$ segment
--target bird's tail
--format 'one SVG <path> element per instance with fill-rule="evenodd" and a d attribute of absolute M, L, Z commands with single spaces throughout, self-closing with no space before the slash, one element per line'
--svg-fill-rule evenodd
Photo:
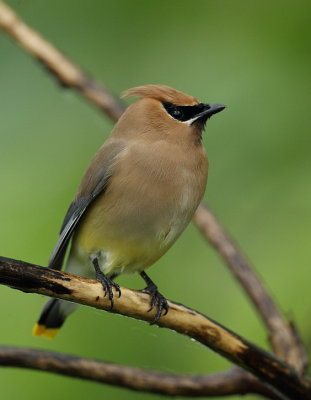
<path fill-rule="evenodd" d="M 43 336 L 47 338 L 52 339 L 57 333 L 63 324 L 65 320 L 78 306 L 78 304 L 68 302 L 68 301 L 57 299 L 49 299 L 45 305 L 41 313 L 40 317 L 38 321 L 33 328 L 33 336 Z"/>

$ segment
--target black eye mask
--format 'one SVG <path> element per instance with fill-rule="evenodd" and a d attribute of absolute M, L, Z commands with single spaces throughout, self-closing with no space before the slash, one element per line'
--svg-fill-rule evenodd
<path fill-rule="evenodd" d="M 168 102 L 162 102 L 163 106 L 170 116 L 176 120 L 183 122 L 190 120 L 195 117 L 203 111 L 206 110 L 206 105 L 202 103 L 192 106 L 178 106 Z"/>

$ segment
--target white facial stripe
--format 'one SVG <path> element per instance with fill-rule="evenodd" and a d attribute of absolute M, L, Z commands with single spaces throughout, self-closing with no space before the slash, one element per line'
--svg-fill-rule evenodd
<path fill-rule="evenodd" d="M 193 118 L 186 121 L 185 121 L 189 126 L 194 122 L 200 117 L 200 116 L 200 115 Z"/>

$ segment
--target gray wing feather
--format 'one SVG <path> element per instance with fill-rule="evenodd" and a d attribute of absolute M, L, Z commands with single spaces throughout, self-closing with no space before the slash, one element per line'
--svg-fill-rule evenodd
<path fill-rule="evenodd" d="M 65 216 L 61 229 L 59 238 L 55 246 L 49 261 L 49 268 L 61 270 L 68 245 L 73 233 L 81 218 L 83 216 L 90 205 L 99 194 L 104 193 L 108 185 L 112 172 L 112 166 L 115 158 L 125 147 L 125 143 L 115 142 L 106 145 L 98 152 L 86 173 L 84 177 L 76 198 L 71 204 Z M 102 165 L 99 169 L 93 168 L 97 161 Z M 85 192 L 88 192 L 87 196 Z"/>
<path fill-rule="evenodd" d="M 49 268 L 56 269 L 61 269 L 69 241 L 78 223 L 88 207 L 99 194 L 103 192 L 108 182 L 108 177 L 106 181 L 102 182 L 102 186 L 101 190 L 96 190 L 90 197 L 80 198 L 73 202 L 69 208 L 64 221 L 60 234 L 59 238 L 54 249 L 50 258 L 49 264 Z"/>

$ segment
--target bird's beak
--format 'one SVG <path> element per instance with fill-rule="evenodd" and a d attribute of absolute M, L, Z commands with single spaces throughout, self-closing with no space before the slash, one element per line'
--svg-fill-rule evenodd
<path fill-rule="evenodd" d="M 212 116 L 212 115 L 220 112 L 226 108 L 226 106 L 221 104 L 206 104 L 205 106 L 207 107 L 206 110 L 203 111 L 203 115 L 207 116 L 208 117 Z"/>
<path fill-rule="evenodd" d="M 204 104 L 204 108 L 203 111 L 196 115 L 192 123 L 201 119 L 204 119 L 205 121 L 213 115 L 220 112 L 226 108 L 227 107 L 221 104 Z"/>
<path fill-rule="evenodd" d="M 204 104 L 205 108 L 198 116 L 199 118 L 203 117 L 203 116 L 208 118 L 215 114 L 220 112 L 226 108 L 224 105 L 220 104 Z"/>

